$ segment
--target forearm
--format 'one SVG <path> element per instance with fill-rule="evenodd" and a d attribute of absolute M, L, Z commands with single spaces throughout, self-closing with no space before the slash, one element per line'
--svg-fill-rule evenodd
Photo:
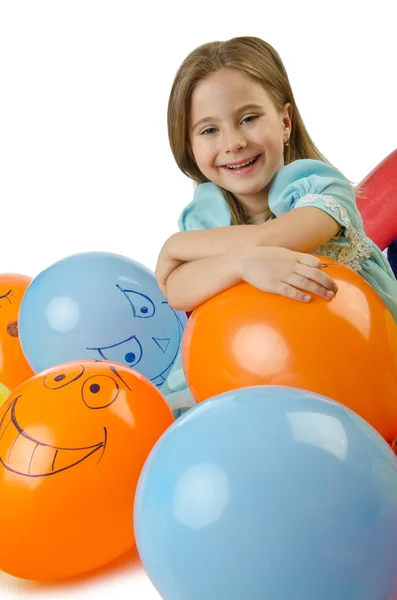
<path fill-rule="evenodd" d="M 337 234 L 340 228 L 339 224 L 326 213 L 314 207 L 304 207 L 292 211 L 280 217 L 260 225 L 241 225 L 224 227 L 205 230 L 181 232 L 174 235 L 167 242 L 169 255 L 173 258 L 186 262 L 219 256 L 223 254 L 241 250 L 250 246 L 278 246 L 299 252 L 310 252 L 328 241 Z"/>
<path fill-rule="evenodd" d="M 220 256 L 226 254 L 243 249 L 248 245 L 256 245 L 259 238 L 258 233 L 257 226 L 253 225 L 236 225 L 203 230 L 178 232 L 169 238 L 165 245 L 169 256 L 187 262 Z"/>
<path fill-rule="evenodd" d="M 191 311 L 210 298 L 240 282 L 241 278 L 239 271 L 239 261 L 235 254 L 224 254 L 219 256 L 206 258 L 185 263 L 173 271 L 167 280 L 167 298 L 171 307 L 177 310 L 187 311 Z"/>

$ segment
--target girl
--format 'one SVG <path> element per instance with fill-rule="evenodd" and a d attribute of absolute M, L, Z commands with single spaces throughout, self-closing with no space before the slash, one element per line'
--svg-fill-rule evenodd
<path fill-rule="evenodd" d="M 305 302 L 310 301 L 312 293 L 330 299 L 337 291 L 336 283 L 321 269 L 325 265 L 311 253 L 329 257 L 353 269 L 368 281 L 379 294 L 397 321 L 397 282 L 385 256 L 365 234 L 361 217 L 356 206 L 355 192 L 348 180 L 326 160 L 313 143 L 299 114 L 285 69 L 279 55 L 269 44 L 255 37 L 239 37 L 228 41 L 205 44 L 192 52 L 181 65 L 174 80 L 168 107 L 168 128 L 171 148 L 179 168 L 197 184 L 192 202 L 183 210 L 179 222 L 180 232 L 170 237 L 161 250 L 156 270 L 156 278 L 170 305 L 176 309 L 190 311 L 206 300 L 241 281 L 245 281 L 262 290 Z M 167 394 L 187 389 L 179 355 L 162 391 Z"/>

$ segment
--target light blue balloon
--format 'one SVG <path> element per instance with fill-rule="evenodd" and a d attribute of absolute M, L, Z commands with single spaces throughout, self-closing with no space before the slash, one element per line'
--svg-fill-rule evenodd
<path fill-rule="evenodd" d="M 153 449 L 142 472 L 135 499 L 134 524 L 138 550 L 147 574 L 164 600 L 387 600 L 397 586 L 397 460 L 391 449 L 372 427 L 344 406 L 312 393 L 286 387 L 256 386 L 222 394 L 191 409 L 168 429 Z"/>
<path fill-rule="evenodd" d="M 57 262 L 39 274 L 30 284 L 22 300 L 19 315 L 19 336 L 24 353 L 33 371 L 38 372 L 63 362 L 86 359 L 107 360 L 124 364 L 143 374 L 157 386 L 161 388 L 177 356 L 186 319 L 185 313 L 173 310 L 159 289 L 153 272 L 141 264 L 124 256 L 103 252 L 92 252 L 73 255 Z"/>

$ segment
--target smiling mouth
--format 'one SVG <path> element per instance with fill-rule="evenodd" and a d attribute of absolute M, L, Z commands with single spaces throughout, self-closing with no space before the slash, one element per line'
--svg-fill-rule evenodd
<path fill-rule="evenodd" d="M 221 164 L 221 168 L 229 170 L 236 171 L 244 169 L 250 167 L 257 162 L 258 158 L 262 155 L 259 154 L 252 158 L 244 161 L 241 161 L 237 163 L 233 163 L 222 165 Z"/>
<path fill-rule="evenodd" d="M 0 423 L 0 463 L 9 471 L 29 477 L 43 477 L 56 474 L 75 466 L 102 450 L 98 462 L 102 457 L 106 446 L 107 432 L 104 427 L 104 440 L 98 444 L 77 448 L 56 447 L 39 441 L 30 436 L 19 426 L 15 414 L 15 407 L 20 396 L 10 404 Z"/>

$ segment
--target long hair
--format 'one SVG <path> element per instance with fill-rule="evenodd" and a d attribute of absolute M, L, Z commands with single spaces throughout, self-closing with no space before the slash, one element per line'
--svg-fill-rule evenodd
<path fill-rule="evenodd" d="M 296 104 L 289 80 L 285 68 L 279 55 L 271 45 L 257 37 L 237 37 L 227 41 L 218 41 L 201 45 L 188 55 L 177 71 L 170 94 L 168 106 L 168 133 L 171 149 L 177 164 L 183 173 L 189 177 L 197 184 L 209 181 L 199 169 L 190 150 L 188 123 L 192 95 L 195 88 L 200 81 L 222 69 L 227 68 L 238 70 L 246 74 L 263 87 L 270 96 L 277 110 L 281 113 L 286 103 L 292 103 L 292 128 L 288 146 L 284 148 L 284 165 L 299 159 L 315 159 L 330 164 L 317 148 L 307 131 Z M 231 192 L 219 187 L 230 209 L 233 225 L 249 223 L 250 219 L 243 207 Z M 274 216 L 268 208 L 263 215 L 264 221 Z"/>

